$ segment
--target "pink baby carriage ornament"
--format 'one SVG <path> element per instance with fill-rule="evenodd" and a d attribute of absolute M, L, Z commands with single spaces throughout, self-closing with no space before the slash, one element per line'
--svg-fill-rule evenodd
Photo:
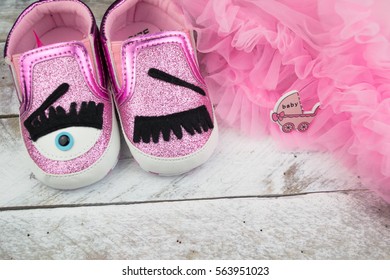
<path fill-rule="evenodd" d="M 309 128 L 310 124 L 316 115 L 320 105 L 320 102 L 314 105 L 311 111 L 307 112 L 303 111 L 303 109 L 300 100 L 299 93 L 296 89 L 285 94 L 278 100 L 273 111 L 271 111 L 271 121 L 278 123 L 281 129 L 285 133 L 290 133 L 295 129 L 301 132 L 306 132 Z"/>

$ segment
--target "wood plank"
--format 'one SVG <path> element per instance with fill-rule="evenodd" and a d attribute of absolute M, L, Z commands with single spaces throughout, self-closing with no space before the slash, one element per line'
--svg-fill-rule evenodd
<path fill-rule="evenodd" d="M 0 42 L 5 42 L 6 39 L 9 32 L 20 13 L 32 3 L 37 1 L 35 0 L 26 0 L 22 1 L 12 0 L 2 0 L 0 3 L 0 17 L 2 21 L 0 25 Z M 104 14 L 107 9 L 111 4 L 114 0 L 84 0 L 83 2 L 87 4 L 91 9 L 95 16 L 97 22 L 99 26 L 102 18 Z"/>
<path fill-rule="evenodd" d="M 314 194 L 293 197 L 260 199 L 235 199 L 211 201 L 194 201 L 116 206 L 65 208 L 0 212 L 0 259 L 7 259 L 390 259 L 390 206 L 369 192 L 351 194 L 336 193 L 330 194 Z"/>
<path fill-rule="evenodd" d="M 22 1 L 10 0 L 4 0 L 0 2 L 0 17 L 2 20 L 0 26 L 0 40 L 1 42 L 5 42 L 8 34 L 19 14 L 30 4 L 34 2 L 33 0 Z"/>
<path fill-rule="evenodd" d="M 220 143 L 213 157 L 204 165 L 182 176 L 170 177 L 162 177 L 144 172 L 130 157 L 127 146 L 122 143 L 122 157 L 116 168 L 104 179 L 100 182 L 85 188 L 69 192 L 58 191 L 44 186 L 33 177 L 28 166 L 18 126 L 18 119 L 0 119 L 0 173 L 2 180 L 0 187 L 0 207 L 35 205 L 98 203 L 132 201 L 167 200 L 213 197 L 291 194 L 320 191 L 327 191 L 362 188 L 356 175 L 346 170 L 329 155 L 320 153 L 297 153 L 281 152 L 269 138 L 259 141 L 248 138 L 223 125 L 220 130 Z"/>
<path fill-rule="evenodd" d="M 0 43 L 0 52 L 1 56 L 0 63 L 0 118 L 5 116 L 14 114 L 14 115 L 19 113 L 19 103 L 13 81 L 12 75 L 2 56 L 4 49 L 4 43 Z"/>

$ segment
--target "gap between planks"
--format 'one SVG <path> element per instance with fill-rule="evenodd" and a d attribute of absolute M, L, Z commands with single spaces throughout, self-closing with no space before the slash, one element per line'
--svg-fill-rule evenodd
<path fill-rule="evenodd" d="M 17 114 L 6 114 L 4 115 L 0 115 L 0 119 L 6 119 L 19 118 L 19 115 Z"/>
<path fill-rule="evenodd" d="M 341 193 L 345 194 L 354 193 L 373 193 L 368 189 L 356 189 L 352 190 L 347 190 L 319 191 L 308 192 L 289 194 L 280 194 L 258 195 L 229 196 L 221 197 L 192 198 L 183 199 L 163 200 L 134 201 L 124 202 L 93 203 L 77 204 L 66 204 L 44 205 L 24 206 L 20 206 L 0 207 L 0 212 L 13 211 L 36 210 L 67 208 L 99 207 L 112 206 L 124 206 L 144 204 L 174 203 L 184 202 L 203 201 L 231 200 L 238 199 L 273 199 L 302 196 L 324 194 L 328 194 Z"/>

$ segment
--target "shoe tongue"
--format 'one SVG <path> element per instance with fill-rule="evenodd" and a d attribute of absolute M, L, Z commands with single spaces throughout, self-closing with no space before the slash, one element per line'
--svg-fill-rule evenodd
<path fill-rule="evenodd" d="M 12 55 L 11 63 L 17 80 L 15 84 L 20 85 L 21 78 L 20 76 L 21 62 L 21 58 L 26 54 L 39 49 L 42 48 L 42 53 L 44 53 L 46 50 L 43 49 L 52 46 L 49 44 L 50 45 L 45 45 L 37 36 L 36 39 L 37 44 L 36 48 L 33 49 L 25 53 L 16 54 Z M 79 44 L 81 43 L 85 48 L 87 52 L 91 62 L 91 65 L 94 65 L 93 53 L 91 44 L 90 40 L 87 38 L 81 41 L 69 42 L 66 44 L 70 45 L 75 44 Z M 93 66 L 95 78 L 96 76 L 96 70 Z M 58 44 L 52 44 L 54 46 Z M 47 52 L 51 52 L 48 49 Z M 63 43 L 58 43 L 61 44 Z"/>
<path fill-rule="evenodd" d="M 165 33 L 169 34 L 171 32 L 158 32 L 160 33 L 146 34 L 148 35 L 140 34 L 132 37 L 124 41 L 115 41 L 111 43 L 111 47 L 112 53 L 114 60 L 113 62 L 117 76 L 119 84 L 119 88 L 121 88 L 123 84 L 122 65 L 125 61 L 125 56 L 129 54 L 123 51 L 124 46 L 132 42 L 139 42 L 152 41 L 160 39 L 163 34 Z M 185 34 L 188 38 L 192 38 L 192 33 L 188 30 L 182 30 L 181 32 Z M 190 41 L 194 44 L 193 40 Z"/>

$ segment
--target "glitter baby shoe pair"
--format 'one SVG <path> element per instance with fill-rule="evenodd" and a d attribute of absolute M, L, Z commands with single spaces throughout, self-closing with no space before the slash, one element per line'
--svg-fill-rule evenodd
<path fill-rule="evenodd" d="M 120 148 L 120 134 L 115 112 L 116 107 L 125 139 L 135 159 L 145 171 L 162 175 L 175 175 L 184 173 L 204 163 L 211 155 L 216 147 L 218 134 L 212 106 L 203 79 L 200 74 L 195 54 L 191 33 L 185 30 L 183 16 L 169 0 L 163 1 L 150 0 L 138 1 L 126 0 L 116 1 L 104 15 L 100 34 L 91 10 L 79 0 L 43 0 L 33 4 L 20 15 L 9 33 L 5 48 L 5 58 L 11 69 L 20 102 L 20 124 L 22 137 L 30 159 L 33 172 L 36 178 L 46 185 L 59 189 L 73 189 L 93 184 L 107 175 L 116 166 Z M 108 68 L 110 80 L 106 78 L 105 64 Z M 104 53 L 106 65 L 100 56 Z M 113 96 L 109 93 L 108 88 L 112 88 Z"/>

